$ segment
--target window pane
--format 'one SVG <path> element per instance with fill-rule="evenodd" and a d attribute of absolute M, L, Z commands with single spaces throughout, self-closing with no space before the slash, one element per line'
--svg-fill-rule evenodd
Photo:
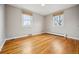
<path fill-rule="evenodd" d="M 31 25 L 32 16 L 23 14 L 23 26 L 27 26 Z"/>
<path fill-rule="evenodd" d="M 56 15 L 58 16 L 53 16 L 53 25 L 56 26 L 62 26 L 63 24 L 63 15 Z"/>

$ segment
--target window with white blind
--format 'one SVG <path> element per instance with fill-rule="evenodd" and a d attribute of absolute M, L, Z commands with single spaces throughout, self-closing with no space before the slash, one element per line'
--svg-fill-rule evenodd
<path fill-rule="evenodd" d="M 53 25 L 56 26 L 62 26 L 63 24 L 64 19 L 63 14 L 64 13 L 59 12 L 61 13 L 55 13 L 53 16 Z"/>
<path fill-rule="evenodd" d="M 26 27 L 30 26 L 32 21 L 32 15 L 24 14 L 22 14 L 23 20 L 22 18 L 23 22 L 23 26 Z"/>

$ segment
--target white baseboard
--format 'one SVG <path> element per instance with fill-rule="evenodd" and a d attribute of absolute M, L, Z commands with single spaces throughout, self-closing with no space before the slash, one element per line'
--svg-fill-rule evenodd
<path fill-rule="evenodd" d="M 20 36 L 13 37 L 7 38 L 5 39 L 7 40 L 16 39 L 17 38 L 26 37 L 32 35 L 36 35 L 41 34 L 43 33 L 33 33 L 35 34 L 31 34 Z"/>
<path fill-rule="evenodd" d="M 6 41 L 6 39 L 5 39 L 0 46 L 0 51 L 1 51 Z"/>
<path fill-rule="evenodd" d="M 23 36 L 19 36 L 7 38 L 5 39 L 8 40 L 19 38 L 28 36 L 30 35 L 24 35 Z"/>
<path fill-rule="evenodd" d="M 79 40 L 79 38 L 77 37 L 66 36 L 69 38 L 70 38 L 74 39 Z"/>
<path fill-rule="evenodd" d="M 67 35 L 67 38 L 71 38 L 77 40 L 79 40 L 79 38 L 78 37 L 74 37 L 70 36 Z M 53 34 L 61 36 L 62 36 L 66 37 L 64 36 L 66 35 L 62 34 L 53 33 L 48 32 L 46 33 Z"/>
<path fill-rule="evenodd" d="M 37 35 L 42 34 L 44 33 L 36 33 L 34 34 L 31 35 Z"/>

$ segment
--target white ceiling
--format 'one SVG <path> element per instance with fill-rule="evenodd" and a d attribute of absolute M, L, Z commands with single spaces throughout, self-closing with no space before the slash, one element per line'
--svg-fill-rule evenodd
<path fill-rule="evenodd" d="M 62 10 L 75 6 L 77 4 L 46 4 L 45 6 L 41 6 L 41 4 L 9 4 L 12 6 L 17 7 L 23 9 L 29 10 L 33 12 L 39 13 L 41 15 L 47 15 L 56 11 L 61 10 Z"/>

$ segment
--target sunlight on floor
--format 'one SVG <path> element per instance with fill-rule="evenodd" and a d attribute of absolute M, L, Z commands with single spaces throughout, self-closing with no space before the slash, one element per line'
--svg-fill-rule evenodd
<path fill-rule="evenodd" d="M 57 40 L 52 43 L 52 48 L 54 51 L 54 53 L 62 53 L 64 49 L 63 45 L 59 40 L 58 42 Z"/>
<path fill-rule="evenodd" d="M 28 42 L 23 44 L 22 51 L 23 55 L 25 53 L 31 54 L 29 53 L 32 53 L 32 43 L 33 42 L 29 41 Z"/>

